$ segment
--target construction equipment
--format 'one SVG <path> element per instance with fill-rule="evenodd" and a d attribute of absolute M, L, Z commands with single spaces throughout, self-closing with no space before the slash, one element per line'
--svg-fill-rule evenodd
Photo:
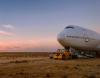
<path fill-rule="evenodd" d="M 71 59 L 72 57 L 72 53 L 64 49 L 58 49 L 54 54 L 53 52 L 51 56 L 50 54 L 50 58 L 58 60 L 62 60 Z"/>

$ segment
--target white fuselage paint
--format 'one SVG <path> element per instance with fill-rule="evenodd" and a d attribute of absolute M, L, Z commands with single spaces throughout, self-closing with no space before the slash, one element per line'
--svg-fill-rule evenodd
<path fill-rule="evenodd" d="M 100 51 L 100 34 L 91 30 L 83 28 L 78 26 L 70 25 L 71 26 L 67 26 L 63 31 L 59 33 L 57 38 L 60 44 L 66 48 L 68 47 L 72 47 L 80 50 L 91 50 Z"/>

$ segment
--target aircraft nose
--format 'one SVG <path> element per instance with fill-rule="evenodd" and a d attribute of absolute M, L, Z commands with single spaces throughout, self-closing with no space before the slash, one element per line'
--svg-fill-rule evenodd
<path fill-rule="evenodd" d="M 59 35 L 58 33 L 57 40 L 62 44 L 64 40 L 64 34 L 60 33 Z"/>
<path fill-rule="evenodd" d="M 63 36 L 62 35 L 58 35 L 57 38 L 58 42 L 59 41 L 63 40 Z"/>

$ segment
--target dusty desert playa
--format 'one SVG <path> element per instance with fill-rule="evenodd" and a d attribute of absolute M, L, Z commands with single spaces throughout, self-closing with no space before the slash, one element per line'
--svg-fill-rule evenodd
<path fill-rule="evenodd" d="M 48 57 L 48 53 L 0 53 L 0 78 L 100 78 L 100 58 L 84 59 L 79 59 L 67 60 L 63 61 L 61 60 L 57 60 L 49 59 Z"/>

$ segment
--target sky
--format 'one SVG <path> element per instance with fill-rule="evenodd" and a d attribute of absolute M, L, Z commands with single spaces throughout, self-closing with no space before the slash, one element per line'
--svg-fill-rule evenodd
<path fill-rule="evenodd" d="M 57 34 L 63 30 L 67 25 L 77 25 L 86 28 L 91 29 L 95 31 L 100 33 L 100 0 L 0 0 L 0 52 L 15 52 L 24 51 L 39 52 L 46 51 L 44 52 L 54 51 L 58 48 L 64 48 L 58 43 L 57 38 Z"/>

